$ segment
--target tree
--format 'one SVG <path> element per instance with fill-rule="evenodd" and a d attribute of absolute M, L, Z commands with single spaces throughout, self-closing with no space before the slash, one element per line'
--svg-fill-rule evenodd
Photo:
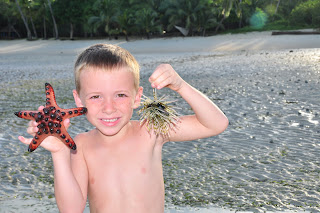
<path fill-rule="evenodd" d="M 14 26 L 15 26 L 16 22 L 21 18 L 21 16 L 17 10 L 17 8 L 16 4 L 11 2 L 8 0 L 1 0 L 0 3 L 0 23 L 3 23 L 2 27 L 6 26 L 9 32 L 8 35 L 9 39 L 12 36 L 11 31 L 15 33 L 19 38 L 21 37 L 19 33 Z M 6 23 L 6 25 L 3 24 Z"/>
<path fill-rule="evenodd" d="M 147 39 L 150 39 L 150 33 L 155 31 L 162 32 L 162 28 L 160 22 L 158 18 L 158 13 L 151 8 L 149 7 L 145 8 L 142 8 L 136 12 L 135 17 L 136 15 L 136 20 L 135 22 L 138 27 L 141 31 L 147 35 Z"/>
<path fill-rule="evenodd" d="M 62 24 L 65 23 L 70 26 L 69 27 L 69 36 L 72 41 L 73 38 L 75 25 L 82 22 L 82 11 L 84 11 L 85 1 L 82 1 L 81 5 L 78 0 L 69 0 L 68 1 L 62 0 L 56 0 L 54 4 L 55 14 L 57 15 L 58 19 Z"/>
<path fill-rule="evenodd" d="M 210 27 L 215 25 L 216 19 L 214 18 L 215 12 L 214 5 L 212 0 L 177 0 L 179 1 L 173 0 L 167 0 L 162 3 L 160 10 L 165 11 L 165 16 L 167 16 L 169 23 L 167 29 L 169 31 L 175 27 L 183 27 L 187 32 L 191 32 L 192 36 L 196 32 L 204 31 L 201 33 L 204 34 L 206 29 Z"/>
<path fill-rule="evenodd" d="M 127 42 L 129 39 L 128 35 L 132 28 L 132 24 L 134 23 L 133 15 L 133 11 L 129 9 L 125 9 L 125 10 L 119 13 L 121 14 L 117 16 L 117 21 L 119 29 L 120 32 L 124 33 Z"/>
<path fill-rule="evenodd" d="M 55 18 L 53 12 L 51 5 L 51 0 L 47 0 L 48 5 L 49 9 L 52 19 L 54 27 L 55 37 L 55 39 L 59 39 L 58 29 Z"/>
<path fill-rule="evenodd" d="M 27 39 L 30 40 L 32 39 L 31 31 L 30 31 L 27 21 L 26 17 L 23 13 L 19 3 L 18 0 L 15 0 L 16 4 L 22 19 L 26 28 L 27 32 Z"/>
<path fill-rule="evenodd" d="M 97 0 L 94 5 L 95 12 L 99 12 L 99 16 L 91 16 L 88 21 L 89 25 L 92 25 L 95 33 L 97 31 L 99 27 L 104 27 L 105 32 L 109 35 L 109 39 L 111 39 L 111 33 L 112 33 L 111 29 L 111 25 L 115 23 L 119 12 L 119 9 L 116 3 L 116 1 L 112 0 Z"/>
<path fill-rule="evenodd" d="M 215 16 L 217 15 L 216 9 L 213 4 L 211 0 L 201 0 L 202 6 L 199 10 L 197 14 L 196 23 L 195 27 L 196 25 L 197 32 L 200 32 L 202 36 L 205 36 L 206 32 L 206 30 L 212 28 L 217 25 L 217 20 Z"/>
<path fill-rule="evenodd" d="M 318 28 L 320 28 L 320 17 L 319 13 L 320 7 L 320 2 L 317 0 L 310 0 L 297 5 L 292 11 L 289 20 L 292 25 L 308 26 L 312 26 Z"/>

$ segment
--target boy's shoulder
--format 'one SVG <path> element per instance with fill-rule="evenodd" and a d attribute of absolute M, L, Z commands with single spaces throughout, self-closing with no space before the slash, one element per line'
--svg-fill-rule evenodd
<path fill-rule="evenodd" d="M 97 130 L 96 129 L 92 129 L 92 130 L 81 133 L 80 133 L 74 137 L 74 139 L 77 145 L 77 147 L 81 146 L 89 140 L 93 140 L 92 139 L 96 133 Z"/>
<path fill-rule="evenodd" d="M 142 137 L 147 140 L 154 141 L 154 142 L 162 144 L 163 142 L 167 142 L 167 139 L 164 138 L 160 136 L 157 136 L 154 131 L 150 130 L 148 130 L 146 123 L 141 123 L 140 121 L 134 120 L 132 121 L 131 121 L 134 134 Z"/>

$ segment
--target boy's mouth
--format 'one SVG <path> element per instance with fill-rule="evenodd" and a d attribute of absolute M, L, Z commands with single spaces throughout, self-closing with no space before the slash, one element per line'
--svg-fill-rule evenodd
<path fill-rule="evenodd" d="M 100 119 L 103 125 L 104 124 L 106 126 L 110 126 L 108 127 L 114 126 L 119 122 L 120 118 L 118 117 L 116 118 L 109 118 L 111 119 L 104 118 Z"/>
<path fill-rule="evenodd" d="M 120 118 L 115 118 L 111 119 L 100 119 L 105 122 L 110 122 L 111 123 L 116 121 Z"/>

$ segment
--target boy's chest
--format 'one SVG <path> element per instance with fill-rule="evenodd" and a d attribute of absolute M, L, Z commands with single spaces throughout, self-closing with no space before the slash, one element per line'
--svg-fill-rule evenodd
<path fill-rule="evenodd" d="M 160 170 L 162 175 L 161 152 L 162 146 L 157 145 L 155 141 L 147 140 L 150 138 L 143 138 L 134 138 L 137 140 L 126 141 L 118 144 L 114 144 L 92 147 L 88 150 L 86 150 L 85 156 L 89 173 L 89 180 L 93 178 L 97 181 L 98 179 L 105 180 L 122 181 L 126 182 L 128 178 L 145 178 L 149 176 L 158 175 Z"/>
<path fill-rule="evenodd" d="M 108 196 L 108 199 L 112 199 L 124 197 L 132 197 L 140 195 L 145 199 L 148 199 L 145 196 L 149 194 L 151 189 L 156 185 L 159 188 L 157 193 L 162 193 L 163 187 L 163 180 L 161 156 L 161 149 L 154 144 L 150 143 L 144 143 L 149 141 L 146 141 L 138 143 L 126 144 L 126 146 L 106 146 L 92 151 L 91 157 L 86 159 L 89 175 L 89 193 L 90 197 L 100 195 Z"/>

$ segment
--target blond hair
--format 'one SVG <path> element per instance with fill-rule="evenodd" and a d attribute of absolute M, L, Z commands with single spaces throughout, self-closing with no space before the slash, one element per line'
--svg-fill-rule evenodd
<path fill-rule="evenodd" d="M 82 52 L 78 57 L 75 63 L 74 69 L 76 90 L 79 94 L 81 88 L 80 81 L 80 75 L 83 69 L 89 67 L 98 68 L 102 68 L 105 70 L 112 70 L 115 68 L 124 67 L 128 68 L 128 71 L 132 72 L 134 76 L 134 85 L 137 91 L 139 87 L 139 78 L 140 78 L 139 74 L 140 70 L 139 65 L 135 58 L 131 54 L 130 52 L 118 46 L 109 44 L 96 44 L 91 46 Z"/>

